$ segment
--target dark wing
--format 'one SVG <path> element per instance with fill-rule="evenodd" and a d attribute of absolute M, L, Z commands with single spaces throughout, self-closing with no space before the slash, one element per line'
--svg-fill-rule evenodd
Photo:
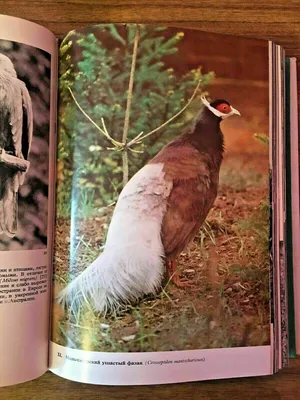
<path fill-rule="evenodd" d="M 167 210 L 162 223 L 162 240 L 166 257 L 175 257 L 184 249 L 197 233 L 200 227 L 204 221 L 216 197 L 218 182 L 218 174 L 214 173 L 209 166 L 209 159 L 207 155 L 199 153 L 193 146 L 186 144 L 182 144 L 182 146 L 168 147 L 160 153 L 152 162 L 159 162 L 161 156 L 164 163 L 165 179 L 172 181 L 173 188 L 168 199 Z"/>
<path fill-rule="evenodd" d="M 20 81 L 21 86 L 22 102 L 23 119 L 22 128 L 22 152 L 23 156 L 27 161 L 31 145 L 33 133 L 33 116 L 31 99 L 27 89 L 24 83 Z"/>
<path fill-rule="evenodd" d="M 24 83 L 15 77 L 12 81 L 12 86 L 11 95 L 12 99 L 10 109 L 10 122 L 12 134 L 14 145 L 14 152 L 16 156 L 21 157 L 27 160 L 29 153 L 32 139 L 33 131 L 33 120 L 32 105 L 30 97 L 27 89 Z"/>
<path fill-rule="evenodd" d="M 13 139 L 16 145 L 16 155 L 25 159 L 28 160 L 29 153 L 31 145 L 33 133 L 33 116 L 31 99 L 28 91 L 24 83 L 17 79 L 20 95 L 20 103 L 16 104 L 15 111 L 15 115 L 12 114 L 12 119 L 14 116 L 15 123 L 13 131 L 14 134 Z M 24 183 L 26 172 L 19 172 L 18 175 L 18 179 L 20 186 Z"/>
<path fill-rule="evenodd" d="M 12 135 L 11 112 L 13 105 L 15 95 L 14 88 L 11 84 L 10 86 L 8 82 L 1 83 L 0 88 L 0 134 L 0 147 L 14 155 L 15 153 L 15 148 Z"/>

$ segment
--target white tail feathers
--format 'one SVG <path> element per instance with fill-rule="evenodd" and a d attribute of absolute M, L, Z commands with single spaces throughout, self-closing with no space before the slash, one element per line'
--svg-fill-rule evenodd
<path fill-rule="evenodd" d="M 70 303 L 75 304 L 79 304 L 87 300 L 97 312 L 104 313 L 108 311 L 117 311 L 122 305 L 135 302 L 143 295 L 152 293 L 155 294 L 160 285 L 163 276 L 164 268 L 163 256 L 155 257 L 147 248 L 143 248 L 138 245 L 128 247 L 107 249 L 89 266 L 62 291 L 59 294 L 57 298 L 58 302 L 64 304 Z M 137 246 L 139 246 L 138 252 L 140 256 L 137 255 Z"/>
<path fill-rule="evenodd" d="M 167 205 L 167 199 L 172 187 L 172 183 L 164 181 L 163 164 L 149 164 L 144 167 L 130 180 L 121 193 L 108 230 L 107 239 L 103 253 L 58 295 L 57 301 L 64 304 L 68 303 L 72 304 L 86 300 L 92 305 L 95 310 L 101 313 L 116 310 L 123 304 L 130 304 L 136 301 L 145 294 L 155 293 L 160 286 L 164 271 L 164 252 L 161 240 L 161 229 L 162 221 Z"/>

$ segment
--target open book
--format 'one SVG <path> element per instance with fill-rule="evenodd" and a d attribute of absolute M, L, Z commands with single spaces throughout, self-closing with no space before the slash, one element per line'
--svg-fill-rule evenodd
<path fill-rule="evenodd" d="M 273 374 L 288 364 L 288 357 L 300 351 L 299 291 L 299 188 L 296 59 L 286 59 L 282 48 L 268 41 L 214 34 L 195 30 L 135 24 L 103 24 L 72 31 L 59 41 L 44 27 L 19 19 L 0 15 L 0 387 L 36 378 L 49 370 L 67 379 L 93 384 L 152 384 Z"/>

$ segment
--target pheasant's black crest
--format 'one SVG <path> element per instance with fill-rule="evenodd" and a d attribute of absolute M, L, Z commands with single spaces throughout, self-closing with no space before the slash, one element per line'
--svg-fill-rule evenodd
<path fill-rule="evenodd" d="M 217 99 L 213 101 L 209 104 L 213 107 L 216 108 L 218 105 L 223 104 L 228 104 L 226 105 L 230 106 L 230 104 L 227 100 L 223 99 Z"/>

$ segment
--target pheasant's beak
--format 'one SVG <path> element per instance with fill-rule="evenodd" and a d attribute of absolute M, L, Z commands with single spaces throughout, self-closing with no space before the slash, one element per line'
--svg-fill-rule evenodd
<path fill-rule="evenodd" d="M 230 115 L 236 114 L 237 115 L 241 116 L 240 112 L 238 110 L 231 106 L 231 110 Z"/>

